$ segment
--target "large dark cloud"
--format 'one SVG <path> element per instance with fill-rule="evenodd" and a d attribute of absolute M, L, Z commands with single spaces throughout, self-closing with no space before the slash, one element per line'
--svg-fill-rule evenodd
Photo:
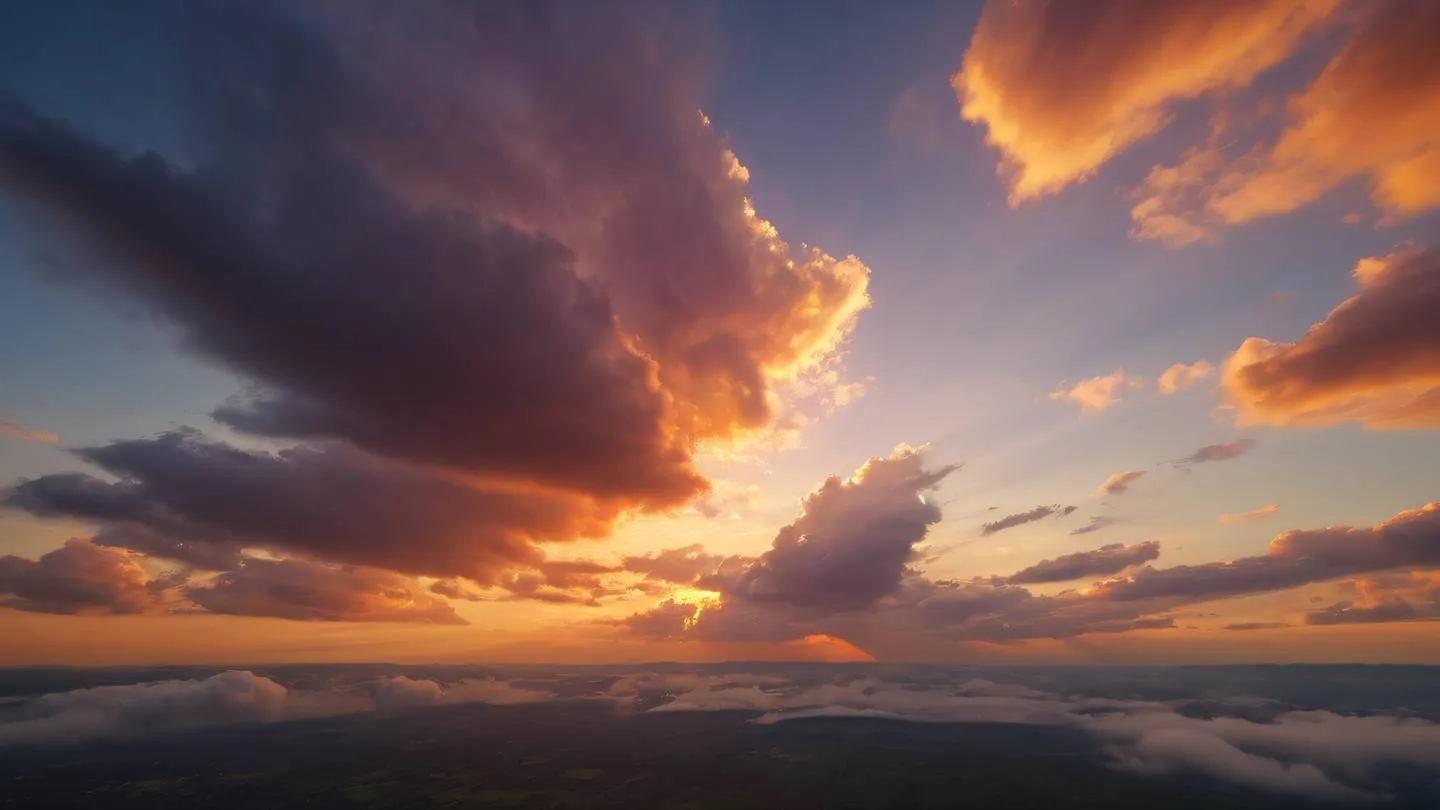
<path fill-rule="evenodd" d="M 193 564 L 231 570 L 238 543 L 407 572 L 489 578 L 501 567 L 539 561 L 531 541 L 602 535 L 622 512 L 674 508 L 709 488 L 692 463 L 698 448 L 776 428 L 779 416 L 841 383 L 834 362 L 868 298 L 865 265 L 785 243 L 748 201 L 748 174 L 698 109 L 705 93 L 704 50 L 686 21 L 651 3 L 611 5 L 516 2 L 400 7 L 385 3 L 247 4 L 205 0 L 147 5 L 145 15 L 104 15 L 104 25 L 69 9 L 56 44 L 37 59 L 100 46 L 141 104 L 123 137 L 48 116 L 44 103 L 0 89 L 0 177 L 6 194 L 63 227 L 59 264 L 146 304 L 175 327 L 185 348 L 254 384 L 213 414 L 240 432 L 313 444 L 271 455 L 221 448 L 191 436 L 92 448 L 82 455 L 121 479 L 50 476 L 23 484 L 10 500 L 31 511 L 101 522 L 103 540 Z M 175 135 L 170 141 L 132 141 L 159 128 Z"/>
<path fill-rule="evenodd" d="M 871 458 L 849 481 L 833 476 L 804 500 L 802 516 L 780 530 L 770 548 L 724 591 L 734 598 L 825 610 L 849 610 L 866 608 L 899 588 L 914 549 L 941 515 L 939 507 L 922 496 L 937 487 L 957 466 L 949 465 L 927 470 L 920 453 L 904 446 L 887 458 Z"/>
<path fill-rule="evenodd" d="M 191 431 L 175 431 L 152 439 L 124 441 L 76 451 L 78 456 L 117 477 L 113 482 L 82 474 L 50 475 L 22 482 L 6 495 L 6 503 L 41 516 L 54 515 L 91 520 L 122 527 L 100 534 L 100 541 L 207 566 L 223 567 L 202 557 L 244 545 L 417 574 L 460 575 L 487 582 L 500 569 L 539 561 L 542 555 L 531 541 L 608 534 L 610 514 L 583 497 L 480 487 L 415 467 L 394 464 L 342 445 L 294 448 L 272 453 L 246 451 L 205 439 Z"/>
<path fill-rule="evenodd" d="M 48 552 L 33 560 L 11 555 L 0 556 L 0 607 L 32 612 L 94 615 L 139 613 L 154 609 L 158 604 L 152 578 L 139 563 L 136 555 L 119 549 L 102 548 L 82 539 L 70 539 L 63 547 Z"/>
<path fill-rule="evenodd" d="M 1106 545 L 1092 551 L 1078 552 L 1039 562 L 1007 578 L 1011 584 L 1034 584 L 1070 581 L 1086 577 L 1116 574 L 1129 567 L 1157 559 L 1160 553 L 1159 542 L 1148 541 L 1127 546 L 1118 543 Z"/>

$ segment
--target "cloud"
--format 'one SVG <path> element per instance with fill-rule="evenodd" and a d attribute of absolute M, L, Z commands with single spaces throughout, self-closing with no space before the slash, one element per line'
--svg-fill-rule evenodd
<path fill-rule="evenodd" d="M 1210 376 L 1214 371 L 1214 366 L 1204 360 L 1199 360 L 1189 365 L 1178 363 L 1171 365 L 1160 375 L 1157 381 L 1157 391 L 1163 395 L 1173 394 L 1190 387 Z"/>
<path fill-rule="evenodd" d="M 1138 471 L 1129 471 L 1113 473 L 1095 490 L 1094 495 L 1098 497 L 1123 494 L 1129 491 L 1130 485 L 1147 473 L 1143 470 Z"/>
<path fill-rule="evenodd" d="M 66 614 L 105 615 L 142 613 L 154 609 L 158 605 L 151 576 L 140 564 L 138 555 L 123 550 L 99 547 L 84 539 L 70 539 L 61 547 L 31 560 L 12 555 L 0 556 L 0 607 L 31 612 Z"/>
<path fill-rule="evenodd" d="M 1273 144 L 1257 145 L 1238 159 L 1226 160 L 1206 150 L 1187 157 L 1190 164 L 1204 162 L 1201 198 L 1167 212 L 1200 228 L 1212 229 L 1290 212 L 1317 200 L 1343 183 L 1360 178 L 1368 184 L 1373 203 L 1392 218 L 1414 215 L 1440 205 L 1440 93 L 1434 89 L 1440 80 L 1440 60 L 1428 33 L 1440 25 L 1440 4 L 1424 0 L 1420 2 L 1372 4 L 1363 11 L 1358 29 L 1309 86 L 1287 100 L 1288 123 Z"/>
<path fill-rule="evenodd" d="M 1136 388 L 1142 386 L 1140 382 L 1127 379 L 1123 371 L 1118 369 L 1112 373 L 1087 379 L 1067 388 L 1065 383 L 1061 383 L 1050 395 L 1050 399 L 1059 401 L 1068 400 L 1080 405 L 1082 413 L 1097 412 L 1102 411 L 1120 400 L 1123 387 Z"/>
<path fill-rule="evenodd" d="M 1440 428 L 1440 335 L 1434 328 L 1433 312 L 1440 307 L 1440 247 L 1404 248 L 1386 256 L 1361 260 L 1353 271 L 1360 291 L 1335 308 L 1294 343 L 1277 343 L 1255 337 L 1248 338 L 1225 363 L 1222 382 L 1229 400 L 1238 410 L 1240 423 L 1317 428 L 1354 421 L 1370 428 Z"/>
<path fill-rule="evenodd" d="M 0 746 L 58 746 L 169 735 L 209 728 L 270 723 L 310 717 L 360 713 L 376 710 L 391 711 L 451 703 L 479 702 L 504 705 L 552 700 L 557 696 L 491 679 L 465 679 L 449 685 L 402 675 L 384 678 L 369 689 L 339 686 L 324 690 L 291 689 L 273 679 L 247 671 L 226 671 L 204 679 L 164 681 L 73 690 L 42 695 L 11 706 L 0 726 Z"/>
<path fill-rule="evenodd" d="M 1335 800 L 1374 800 L 1385 785 L 1377 776 L 1383 765 L 1403 764 L 1428 768 L 1440 767 L 1440 723 L 1384 715 L 1354 716 L 1325 711 L 1279 711 L 1264 722 L 1233 716 L 1191 717 L 1176 703 L 1059 695 L 1025 686 L 975 679 L 960 684 L 950 679 L 924 684 L 886 681 L 872 676 L 841 677 L 826 681 L 754 684 L 713 679 L 670 690 L 652 712 L 749 710 L 762 713 L 751 722 L 769 724 L 818 717 L 875 717 L 915 722 L 1024 724 L 1073 728 L 1095 738 L 1118 767 L 1151 775 L 1199 774 L 1275 794 Z"/>
<path fill-rule="evenodd" d="M 988 1 L 965 54 L 962 68 L 952 79 L 965 120 L 986 125 L 988 143 L 1002 152 L 1001 172 L 1009 178 L 1011 205 L 1054 193 L 1093 174 L 1105 162 L 1168 125 L 1179 102 L 1245 87 L 1260 73 L 1284 61 L 1340 4 L 1340 0 L 1226 0 L 1198 5 L 1180 0 L 1125 0 L 1098 8 L 1049 0 L 1016 2 Z"/>
<path fill-rule="evenodd" d="M 446 601 L 431 595 L 419 583 L 384 570 L 319 564 L 301 560 L 277 560 L 248 558 L 234 570 L 223 572 L 203 583 L 184 586 L 181 593 L 203 609 L 216 614 L 269 617 L 307 621 L 390 622 L 468 625 Z"/>
<path fill-rule="evenodd" d="M 925 538 L 929 526 L 941 520 L 940 508 L 923 497 L 959 467 L 951 464 L 928 470 L 920 451 L 903 445 L 887 458 L 871 458 L 848 480 L 834 475 L 802 501 L 802 515 L 779 531 L 770 547 L 725 590 L 727 596 L 755 602 L 770 602 L 831 610 L 862 609 L 898 589 L 915 546 Z"/>
<path fill-rule="evenodd" d="M 1256 621 L 1254 622 L 1246 622 L 1227 624 L 1222 629 L 1227 631 L 1238 632 L 1246 632 L 1279 629 L 1290 626 L 1284 622 L 1268 621 Z"/>
<path fill-rule="evenodd" d="M 27 428 L 16 423 L 0 418 L 0 437 L 7 437 L 49 444 L 57 444 L 60 436 L 51 432 Z"/>
<path fill-rule="evenodd" d="M 1243 438 L 1232 442 L 1207 445 L 1200 448 L 1190 455 L 1172 462 L 1177 467 L 1186 467 L 1201 463 L 1216 462 L 1231 460 L 1240 456 L 1247 452 L 1255 446 L 1255 440 L 1248 438 Z"/>
<path fill-rule="evenodd" d="M 1236 524 L 1249 523 L 1263 520 L 1277 512 L 1280 507 L 1276 504 L 1269 504 L 1256 509 L 1238 513 L 1228 513 L 1220 515 L 1218 520 L 1222 524 Z"/>
<path fill-rule="evenodd" d="M 1146 567 L 1126 577 L 1103 582 L 1096 593 L 1111 599 L 1126 600 L 1177 597 L 1196 600 L 1285 589 L 1356 574 L 1405 568 L 1440 566 L 1440 502 L 1400 513 L 1373 527 L 1336 526 L 1322 529 L 1286 531 L 1273 538 L 1265 554 L 1224 562 L 1179 566 L 1162 570 Z"/>
<path fill-rule="evenodd" d="M 1099 531 L 1121 521 L 1117 518 L 1108 516 L 1092 516 L 1086 524 L 1073 530 L 1069 534 L 1072 536 L 1082 535 Z"/>
<path fill-rule="evenodd" d="M 1042 505 L 1024 512 L 1010 514 L 993 521 L 985 522 L 981 527 L 981 535 L 988 536 L 1001 531 L 1030 523 L 1052 516 L 1063 517 L 1075 512 L 1078 507 L 1072 506 L 1064 506 L 1058 505 Z"/>
<path fill-rule="evenodd" d="M 624 570 L 644 575 L 648 579 L 679 584 L 691 584 L 704 575 L 716 573 L 728 559 L 734 561 L 739 558 L 707 553 L 702 545 L 698 543 L 681 547 L 663 550 L 647 555 L 624 556 L 621 566 Z"/>
<path fill-rule="evenodd" d="M 398 464 L 444 473 L 488 491 L 486 511 L 541 524 L 536 533 L 555 539 L 599 533 L 594 524 L 629 510 L 670 509 L 707 491 L 692 457 L 703 447 L 744 440 L 803 404 L 785 399 L 801 388 L 823 401 L 859 311 L 868 307 L 868 268 L 809 247 L 792 248 L 748 201 L 748 173 L 697 109 L 705 94 L 696 37 L 656 8 L 552 4 L 542 14 L 513 14 L 508 6 L 405 8 L 369 1 L 287 17 L 277 5 L 216 7 L 204 2 L 171 8 L 171 16 L 147 19 L 165 46 L 134 62 L 168 65 L 186 90 L 177 109 L 161 109 L 155 119 L 193 139 L 170 155 L 144 151 L 146 143 L 112 147 L 17 98 L 0 102 L 0 166 L 9 192 L 70 228 L 65 244 L 86 254 L 76 270 L 149 305 L 180 333 L 183 347 L 255 384 L 214 417 L 237 431 L 271 438 L 344 443 Z M 519 549 L 535 527 L 505 524 L 499 545 L 484 540 L 490 520 L 480 519 L 476 551 L 442 548 L 438 560 L 419 561 L 435 548 L 378 553 L 373 545 L 355 562 L 453 574 L 457 568 L 481 568 Z M 308 536 L 308 546 L 331 546 L 327 532 Z M 56 30 L 79 32 L 89 27 L 72 19 Z"/>
<path fill-rule="evenodd" d="M 1337 602 L 1324 608 L 1307 612 L 1306 623 L 1312 625 L 1357 624 L 1440 619 L 1440 579 L 1411 573 L 1374 576 L 1356 582 L 1357 600 Z"/>
<path fill-rule="evenodd" d="M 1070 581 L 1087 577 L 1117 574 L 1127 568 L 1154 560 L 1160 555 L 1159 542 L 1147 541 L 1127 546 L 1118 543 L 1105 545 L 1093 551 L 1077 552 L 1042 561 L 1006 578 L 1007 583 L 1018 585 L 1050 583 Z"/>
<path fill-rule="evenodd" d="M 117 478 L 111 482 L 83 474 L 54 474 L 21 482 L 5 496 L 5 504 L 42 516 L 60 516 L 146 530 L 102 533 L 102 542 L 121 544 L 135 542 L 135 549 L 198 564 L 201 548 L 228 550 L 240 546 L 315 555 L 332 561 L 437 576 L 463 575 L 484 582 L 511 566 L 538 562 L 542 556 L 533 541 L 607 535 L 613 514 L 588 499 L 556 493 L 484 487 L 407 465 L 394 464 L 342 445 L 291 448 L 272 453 L 247 451 L 205 439 L 193 431 L 172 431 L 151 439 L 121 441 L 74 452 Z"/>

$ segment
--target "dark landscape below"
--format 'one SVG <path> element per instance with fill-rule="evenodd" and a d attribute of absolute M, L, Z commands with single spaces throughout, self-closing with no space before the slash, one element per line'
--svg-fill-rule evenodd
<path fill-rule="evenodd" d="M 1406 730 L 1429 734 L 1440 715 L 1439 669 L 1423 667 L 1293 667 L 978 669 L 919 666 L 754 664 L 705 667 L 253 667 L 257 683 L 284 685 L 284 700 L 247 719 L 254 696 L 237 676 L 220 691 L 219 669 L 95 670 L 0 670 L 0 806 L 8 808 L 659 808 L 691 810 L 730 808 L 1300 808 L 1368 805 L 1415 810 L 1440 807 L 1440 775 L 1419 751 L 1408 761 L 1347 762 L 1322 755 L 1313 779 L 1301 778 L 1308 744 L 1323 744 L 1329 718 L 1392 718 Z M 1117 738 L 1083 719 L 1142 715 L 1171 736 Z M 1314 719 L 1317 734 L 1290 751 L 1261 737 L 1297 717 Z M 1167 730 L 1173 725 L 1223 729 L 1240 756 L 1217 755 L 1199 732 Z M 949 713 L 1013 712 L 1020 722 L 947 722 Z M 1193 756 L 1157 755 L 1178 734 L 1201 740 Z M 163 693 L 126 692 L 141 681 L 171 681 Z M 1065 707 L 1049 720 L 1044 706 Z"/>

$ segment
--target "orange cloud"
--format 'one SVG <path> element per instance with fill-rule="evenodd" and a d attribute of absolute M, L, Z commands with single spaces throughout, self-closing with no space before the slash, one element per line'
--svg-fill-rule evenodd
<path fill-rule="evenodd" d="M 1360 177 L 1368 182 L 1373 203 L 1391 216 L 1409 216 L 1440 205 L 1440 50 L 1434 46 L 1434 31 L 1440 28 L 1440 2 L 1420 1 L 1372 5 L 1363 25 L 1311 84 L 1288 101 L 1288 124 L 1272 146 L 1258 145 L 1233 160 L 1223 155 L 1217 142 L 1187 151 L 1177 165 L 1155 167 L 1137 192 L 1133 236 L 1182 246 L 1206 238 L 1216 228 L 1289 212 L 1313 202 L 1342 183 Z M 1360 221 L 1352 213 L 1344 222 Z"/>
<path fill-rule="evenodd" d="M 852 643 L 840 637 L 824 634 L 812 634 L 796 640 L 782 643 L 781 648 L 794 652 L 794 659 L 830 662 L 873 662 L 877 660 L 874 656 Z"/>
<path fill-rule="evenodd" d="M 59 438 L 57 434 L 51 432 L 27 428 L 13 422 L 0 418 L 0 436 L 51 444 L 59 443 Z"/>
<path fill-rule="evenodd" d="M 1097 497 L 1122 494 L 1128 491 L 1131 484 L 1147 473 L 1143 470 L 1119 472 L 1112 474 L 1092 493 Z"/>
<path fill-rule="evenodd" d="M 1082 412 L 1099 412 L 1119 401 L 1123 387 L 1139 388 L 1144 384 L 1139 382 L 1127 379 L 1123 370 L 1118 369 L 1112 373 L 1091 378 L 1082 381 L 1067 389 L 1064 382 L 1049 396 L 1053 400 L 1069 400 L 1080 405 Z"/>
<path fill-rule="evenodd" d="M 1173 364 L 1160 375 L 1157 382 L 1157 391 L 1163 395 L 1169 395 L 1194 385 L 1211 375 L 1215 369 L 1209 362 L 1202 359 L 1188 365 L 1179 363 Z"/>
<path fill-rule="evenodd" d="M 1262 520 L 1277 512 L 1280 507 L 1276 504 L 1269 504 L 1259 508 L 1243 512 L 1222 514 L 1219 518 L 1220 523 L 1229 525 L 1247 523 Z"/>
<path fill-rule="evenodd" d="M 993 0 L 987 4 L 953 83 L 965 120 L 986 125 L 988 142 L 1002 152 L 1001 171 L 1009 177 L 1011 205 L 1049 195 L 1086 178 L 1112 157 L 1169 125 L 1174 104 L 1209 93 L 1247 86 L 1258 74 L 1288 58 L 1307 33 L 1329 18 L 1343 0 L 1212 0 L 1203 4 L 1179 0 L 1122 0 L 1101 4 L 1035 0 Z"/>
<path fill-rule="evenodd" d="M 1387 256 L 1362 260 L 1353 271 L 1360 291 L 1334 309 L 1295 343 L 1277 343 L 1256 337 L 1248 338 L 1225 362 L 1221 383 L 1242 424 L 1318 427 L 1354 421 L 1373 428 L 1440 428 L 1440 333 L 1435 329 L 1436 313 L 1440 311 L 1440 248 L 1403 249 Z"/>

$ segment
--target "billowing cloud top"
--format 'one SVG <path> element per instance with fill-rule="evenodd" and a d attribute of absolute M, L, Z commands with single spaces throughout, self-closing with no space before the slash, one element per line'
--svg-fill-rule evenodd
<path fill-rule="evenodd" d="M 821 397 L 839 381 L 834 363 L 868 297 L 868 270 L 860 261 L 788 245 L 750 206 L 747 172 L 699 110 L 705 78 L 688 26 L 646 3 L 611 9 L 564 3 L 439 4 L 418 8 L 381 3 L 322 3 L 286 10 L 275 4 L 171 4 L 152 24 L 164 46 L 134 63 L 163 63 L 186 86 L 162 118 L 180 123 L 181 145 L 114 144 L 13 95 L 0 95 L 0 171 L 6 191 L 68 227 L 85 253 L 69 262 L 104 286 L 141 300 L 177 327 L 185 347 L 255 384 L 214 411 L 215 419 L 247 435 L 308 443 L 276 453 L 247 452 L 185 432 L 85 449 L 79 455 L 118 477 L 48 476 L 21 484 L 8 501 L 37 514 L 76 517 L 107 524 L 108 539 L 188 563 L 253 546 L 411 573 L 489 579 L 509 565 L 539 561 L 532 542 L 602 536 L 621 513 L 670 509 L 709 489 L 692 460 L 702 448 L 770 429 L 801 393 Z"/>

